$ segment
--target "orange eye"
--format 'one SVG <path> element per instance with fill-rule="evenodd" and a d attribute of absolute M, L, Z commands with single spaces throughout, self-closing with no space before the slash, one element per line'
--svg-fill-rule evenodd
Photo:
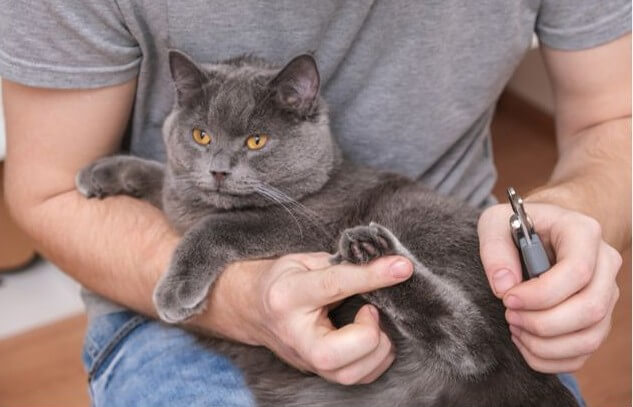
<path fill-rule="evenodd" d="M 201 145 L 208 145 L 211 141 L 211 137 L 209 134 L 202 130 L 195 128 L 192 131 L 192 136 L 195 142 Z"/>
<path fill-rule="evenodd" d="M 246 141 L 246 146 L 251 150 L 259 150 L 264 147 L 267 142 L 268 138 L 269 137 L 265 134 L 254 134 L 249 137 Z"/>

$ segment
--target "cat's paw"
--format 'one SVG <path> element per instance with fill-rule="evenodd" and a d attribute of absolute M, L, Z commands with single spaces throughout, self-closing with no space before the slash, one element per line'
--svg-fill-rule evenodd
<path fill-rule="evenodd" d="M 162 320 L 169 323 L 178 323 L 188 319 L 193 316 L 202 312 L 206 305 L 206 299 L 208 291 L 208 286 L 203 286 L 200 282 L 189 279 L 170 278 L 167 276 L 160 280 L 155 289 L 153 295 L 153 299 L 157 313 Z"/>
<path fill-rule="evenodd" d="M 96 197 L 101 198 L 108 196 L 119 194 L 121 189 L 120 183 L 115 162 L 111 157 L 108 157 L 97 161 L 85 167 L 78 172 L 75 179 L 76 189 L 83 195 L 88 198 Z"/>
<path fill-rule="evenodd" d="M 345 261 L 356 264 L 364 264 L 369 262 L 376 258 L 387 255 L 394 254 L 399 243 L 396 237 L 386 228 L 376 223 L 372 222 L 366 226 L 359 226 L 347 229 L 343 232 L 338 244 L 339 250 L 330 261 L 333 263 L 339 263 Z"/>
<path fill-rule="evenodd" d="M 143 167 L 135 165 L 135 159 L 130 159 L 127 157 L 113 156 L 100 159 L 80 170 L 75 179 L 76 188 L 83 195 L 88 198 L 103 198 L 108 196 L 121 195 L 127 195 L 135 197 L 142 197 L 148 187 L 143 183 L 144 177 Z"/>

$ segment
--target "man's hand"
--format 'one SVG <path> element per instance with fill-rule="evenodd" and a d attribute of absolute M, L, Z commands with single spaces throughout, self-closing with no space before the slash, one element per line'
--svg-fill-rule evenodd
<path fill-rule="evenodd" d="M 356 315 L 354 322 L 339 329 L 334 327 L 328 317 L 328 312 L 332 305 L 348 297 L 399 283 L 411 276 L 412 264 L 402 257 L 383 257 L 365 266 L 345 264 L 331 266 L 328 260 L 331 255 L 324 253 L 287 255 L 276 260 L 265 260 L 239 263 L 228 267 L 215 283 L 207 311 L 193 320 L 193 325 L 238 341 L 267 347 L 288 363 L 304 371 L 314 372 L 328 380 L 343 384 L 370 383 L 384 373 L 394 360 L 394 351 L 389 338 L 380 330 L 378 310 L 372 305 L 364 305 Z"/>
<path fill-rule="evenodd" d="M 577 370 L 608 335 L 613 308 L 619 293 L 614 279 L 621 265 L 621 257 L 614 247 L 621 251 L 630 246 L 631 226 L 631 33 L 610 42 L 593 48 L 574 51 L 557 50 L 543 45 L 541 49 L 555 96 L 555 119 L 559 158 L 548 183 L 530 194 L 527 201 L 553 204 L 527 203 L 526 207 L 544 244 L 550 249 L 555 263 L 551 269 L 536 279 L 520 283 L 520 261 L 510 235 L 508 221 L 511 211 L 508 205 L 498 205 L 485 210 L 479 221 L 480 250 L 485 270 L 495 293 L 507 307 L 506 318 L 510 325 L 514 341 L 530 366 L 542 372 L 562 372 Z"/>
<path fill-rule="evenodd" d="M 619 295 L 615 279 L 622 262 L 621 255 L 604 241 L 599 223 L 590 217 L 550 204 L 526 203 L 526 211 L 532 219 L 536 230 L 554 262 L 552 268 L 537 278 L 522 282 L 520 259 L 511 237 L 508 220 L 512 212 L 509 205 L 496 205 L 486 210 L 481 216 L 479 222 L 480 252 L 485 271 L 495 295 L 501 299 L 507 308 L 506 316 L 514 342 L 530 366 L 536 370 L 548 373 L 570 372 L 579 369 L 604 340 L 609 332 L 612 312 Z"/>

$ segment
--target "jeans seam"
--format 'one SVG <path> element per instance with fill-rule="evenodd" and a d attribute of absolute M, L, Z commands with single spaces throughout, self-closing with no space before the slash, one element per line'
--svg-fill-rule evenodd
<path fill-rule="evenodd" d="M 91 382 L 95 374 L 99 369 L 103 363 L 123 337 L 129 334 L 133 329 L 148 321 L 144 316 L 136 315 L 124 323 L 115 333 L 112 338 L 104 348 L 94 357 L 93 362 L 88 374 L 88 380 Z"/>
<path fill-rule="evenodd" d="M 98 355 L 99 351 L 99 348 L 92 337 L 91 336 L 89 332 L 86 336 L 85 341 L 85 348 L 87 353 L 90 358 L 91 362 L 95 360 Z"/>

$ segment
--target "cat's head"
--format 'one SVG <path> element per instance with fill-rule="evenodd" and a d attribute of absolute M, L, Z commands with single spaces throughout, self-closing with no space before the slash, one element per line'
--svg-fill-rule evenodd
<path fill-rule="evenodd" d="M 179 190 L 196 195 L 196 199 L 221 208 L 232 208 L 270 203 L 285 195 L 295 200 L 317 191 L 327 182 L 329 175 L 340 159 L 340 153 L 330 134 L 327 107 L 319 93 L 320 79 L 315 60 L 309 55 L 302 55 L 293 59 L 281 69 L 255 57 L 241 57 L 215 64 L 198 65 L 180 51 L 169 51 L 170 69 L 176 92 L 176 100 L 172 111 L 165 122 L 163 132 L 168 158 L 168 167 L 172 182 L 181 184 Z"/>

